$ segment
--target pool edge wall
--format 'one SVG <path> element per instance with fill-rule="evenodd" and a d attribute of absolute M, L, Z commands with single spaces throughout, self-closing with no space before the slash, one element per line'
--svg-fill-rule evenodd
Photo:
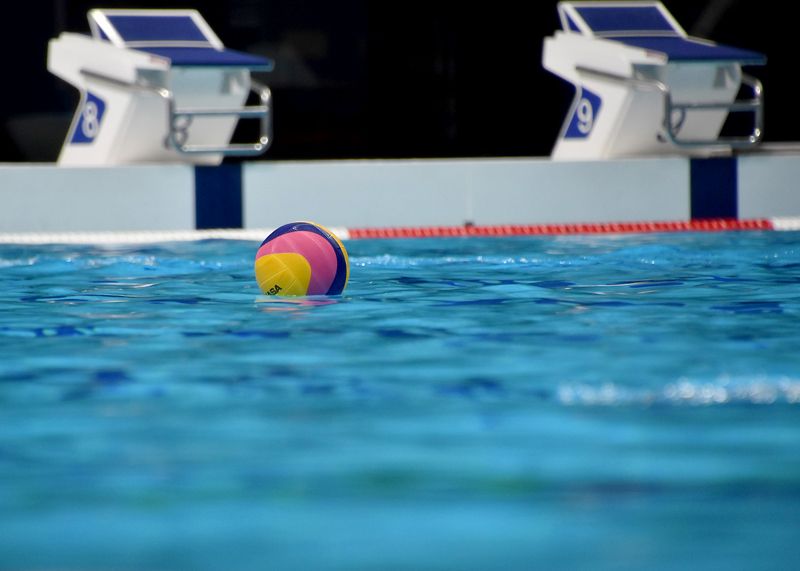
<path fill-rule="evenodd" d="M 557 162 L 544 158 L 304 161 L 265 161 L 224 164 L 219 168 L 175 164 L 114 167 L 59 167 L 53 164 L 0 164 L 0 233 L 192 230 L 196 228 L 271 228 L 291 220 L 310 219 L 329 226 L 354 227 L 609 223 L 637 221 L 681 221 L 706 217 L 747 219 L 751 218 L 800 216 L 800 195 L 795 184 L 800 178 L 800 152 L 745 155 L 721 159 L 649 158 L 603 161 Z"/>

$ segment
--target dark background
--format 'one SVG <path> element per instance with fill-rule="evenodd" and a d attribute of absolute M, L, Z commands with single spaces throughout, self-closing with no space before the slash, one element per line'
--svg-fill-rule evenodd
<path fill-rule="evenodd" d="M 572 87 L 541 68 L 542 42 L 559 26 L 555 1 L 521 2 L 498 0 L 487 2 L 327 0 L 132 1 L 30 0 L 16 5 L 0 22 L 0 47 L 4 53 L 5 79 L 0 98 L 0 161 L 55 161 L 78 99 L 76 91 L 46 71 L 47 41 L 64 31 L 88 33 L 86 13 L 90 8 L 197 8 L 228 47 L 270 57 L 277 63 L 274 73 L 256 76 L 273 88 L 276 139 L 265 159 L 491 156 L 548 156 L 572 97 Z M 774 142 L 798 140 L 793 79 L 797 50 L 793 19 L 781 16 L 788 4 L 750 0 L 664 0 L 664 4 L 690 34 L 767 54 L 768 65 L 746 70 L 763 81 L 765 93 L 765 140 Z"/>

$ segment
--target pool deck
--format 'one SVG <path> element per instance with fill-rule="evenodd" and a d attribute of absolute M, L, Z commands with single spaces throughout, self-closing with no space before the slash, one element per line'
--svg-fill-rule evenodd
<path fill-rule="evenodd" d="M 548 158 L 418 159 L 393 160 L 267 161 L 226 163 L 218 167 L 197 167 L 183 163 L 114 167 L 60 167 L 53 164 L 0 164 L 0 242 L 96 241 L 100 236 L 127 235 L 126 241 L 166 238 L 205 237 L 250 237 L 293 220 L 313 220 L 349 237 L 546 233 L 577 233 L 768 228 L 797 230 L 800 213 L 800 144 L 762 145 L 758 152 L 709 158 L 664 157 L 595 161 L 553 161 Z"/>

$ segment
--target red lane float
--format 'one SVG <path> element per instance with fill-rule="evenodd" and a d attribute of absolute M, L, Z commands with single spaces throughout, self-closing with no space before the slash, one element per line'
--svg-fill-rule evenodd
<path fill-rule="evenodd" d="M 560 235 L 647 233 L 674 232 L 704 232 L 758 230 L 774 230 L 773 222 L 767 219 L 738 220 L 734 219 L 705 219 L 701 220 L 598 223 L 515 225 L 491 225 L 481 226 L 475 225 L 453 226 L 409 227 L 363 228 L 348 228 L 349 239 L 383 238 L 421 238 L 444 237 L 493 236 L 501 237 L 510 236 Z"/>

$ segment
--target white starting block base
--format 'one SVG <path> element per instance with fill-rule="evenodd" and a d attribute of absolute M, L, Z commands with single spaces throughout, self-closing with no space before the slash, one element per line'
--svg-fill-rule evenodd
<path fill-rule="evenodd" d="M 49 43 L 47 69 L 80 90 L 80 102 L 58 160 L 60 165 L 77 166 L 117 165 L 160 162 L 179 162 L 210 165 L 220 164 L 224 156 L 254 156 L 265 152 L 271 141 L 270 91 L 251 80 L 250 71 L 269 71 L 273 63 L 266 59 L 226 49 L 199 14 L 192 10 L 91 10 L 89 14 L 92 36 L 64 32 Z M 231 144 L 232 135 L 240 119 L 259 119 L 261 124 L 259 140 L 252 144 Z M 246 105 L 251 91 L 257 93 L 259 105 Z"/>
<path fill-rule="evenodd" d="M 707 156 L 756 146 L 761 140 L 763 130 L 762 89 L 759 81 L 742 72 L 742 66 L 763 64 L 766 57 L 755 52 L 721 45 L 688 36 L 660 2 L 559 2 L 558 7 L 562 28 L 544 40 L 542 66 L 575 86 L 575 97 L 551 156 L 558 160 L 581 160 L 663 155 Z M 720 136 L 728 114 L 744 112 L 751 114 L 752 132 L 735 136 Z M 736 100 L 743 83 L 752 90 L 752 99 Z"/>

